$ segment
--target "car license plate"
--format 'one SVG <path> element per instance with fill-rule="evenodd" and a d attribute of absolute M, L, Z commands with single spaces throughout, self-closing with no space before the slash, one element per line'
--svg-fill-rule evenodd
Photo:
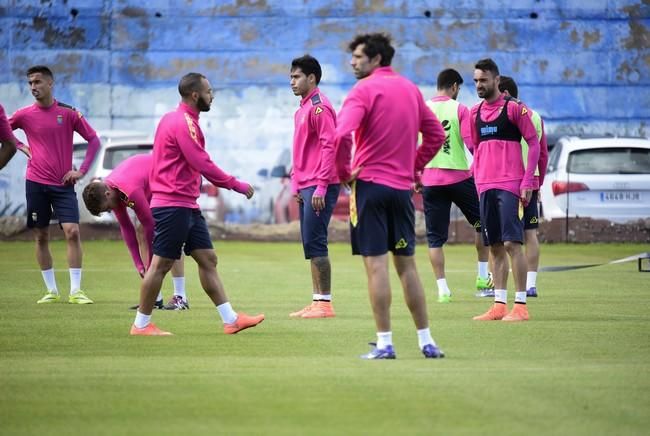
<path fill-rule="evenodd" d="M 605 202 L 628 201 L 640 201 L 641 197 L 640 192 L 628 191 L 624 192 L 618 191 L 610 191 L 606 192 L 601 192 L 600 195 L 601 202 Z"/>

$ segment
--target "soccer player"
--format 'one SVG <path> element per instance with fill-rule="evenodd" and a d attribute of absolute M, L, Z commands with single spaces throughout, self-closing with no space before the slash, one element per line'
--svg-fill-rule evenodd
<path fill-rule="evenodd" d="M 318 87 L 322 74 L 321 66 L 316 58 L 306 55 L 292 60 L 290 74 L 290 83 L 293 93 L 301 98 L 300 105 L 294 116 L 293 161 L 291 176 L 291 189 L 299 205 L 301 235 L 305 259 L 310 260 L 313 288 L 312 303 L 301 310 L 291 313 L 289 317 L 314 318 L 327 318 L 336 316 L 331 301 L 331 266 L 328 254 L 328 225 L 339 194 L 340 184 L 335 165 L 335 146 L 334 141 L 336 114 L 330 102 Z"/>
<path fill-rule="evenodd" d="M 529 109 L 521 102 L 505 96 L 499 90 L 499 70 L 493 59 L 482 59 L 475 64 L 474 81 L 478 96 L 483 100 L 471 109 L 472 136 L 475 147 L 473 167 L 478 192 L 480 197 L 481 221 L 485 242 L 489 245 L 494 264 L 495 303 L 487 312 L 473 318 L 479 320 L 527 321 L 529 317 L 526 301 L 525 278 L 526 260 L 521 246 L 523 242 L 523 209 L 530 201 L 535 186 L 534 173 L 538 163 L 540 147 Z M 515 304 L 508 314 L 507 301 L 508 256 L 510 260 L 516 288 Z M 526 166 L 522 159 L 521 140 L 523 136 L 529 146 Z"/>
<path fill-rule="evenodd" d="M 88 184 L 83 192 L 84 203 L 91 214 L 98 216 L 103 212 L 113 211 L 119 223 L 122 236 L 130 253 L 137 271 L 142 278 L 151 261 L 154 233 L 154 221 L 150 207 L 151 193 L 149 182 L 149 177 L 152 165 L 152 156 L 148 154 L 141 154 L 129 158 L 121 163 L 102 181 L 94 181 Z M 189 309 L 186 293 L 183 263 L 183 258 L 174 263 L 171 269 L 174 287 L 174 294 L 167 305 L 163 305 L 162 294 L 159 293 L 155 303 L 155 308 L 171 310 L 184 310 Z M 134 225 L 129 216 L 127 208 L 133 209 L 144 230 L 148 257 L 146 263 L 142 259 Z M 137 305 L 131 309 L 138 309 Z"/>
<path fill-rule="evenodd" d="M 14 137 L 13 132 L 7 118 L 3 107 L 0 104 L 0 146 L 1 144 L 0 153 L 0 169 L 4 168 L 15 154 L 16 150 L 16 145 L 19 141 Z"/>
<path fill-rule="evenodd" d="M 436 345 L 430 333 L 424 290 L 418 275 L 414 258 L 415 241 L 414 206 L 411 197 L 416 175 L 441 147 L 445 137 L 442 127 L 436 117 L 427 107 L 420 91 L 412 82 L 394 72 L 390 66 L 395 51 L 388 35 L 376 33 L 357 35 L 348 46 L 352 54 L 350 63 L 358 81 L 345 100 L 339 113 L 336 132 L 338 146 L 344 144 L 341 140 L 354 131 L 356 149 L 352 165 L 339 172 L 340 179 L 351 183 L 353 188 L 350 200 L 351 238 L 353 254 L 362 255 L 367 275 L 369 295 L 377 329 L 377 342 L 369 353 L 360 357 L 367 359 L 394 359 L 396 355 L 393 347 L 390 316 L 391 294 L 388 267 L 388 251 L 393 252 L 393 261 L 403 287 L 405 299 L 416 326 L 419 346 L 426 358 L 444 357 L 443 353 Z M 417 149 L 418 132 L 422 132 L 422 145 Z M 345 155 L 350 155 L 349 145 Z"/>
<path fill-rule="evenodd" d="M 214 164 L 205 149 L 205 139 L 199 124 L 199 114 L 210 110 L 213 99 L 212 89 L 204 74 L 189 73 L 181 78 L 178 88 L 182 100 L 176 110 L 163 116 L 158 125 L 154 138 L 153 161 L 150 176 L 150 186 L 152 194 L 151 207 L 155 225 L 152 262 L 141 284 L 140 302 L 130 334 L 151 336 L 172 335 L 161 330 L 150 321 L 156 297 L 160 290 L 163 278 L 183 251 L 197 262 L 200 281 L 204 290 L 216 306 L 223 322 L 225 334 L 234 334 L 244 329 L 255 326 L 264 320 L 264 314 L 253 316 L 235 312 L 229 302 L 224 287 L 216 270 L 217 261 L 206 223 L 196 201 L 200 194 L 201 175 L 216 186 L 234 190 L 250 199 L 254 193 L 252 186 L 226 173 Z"/>
<path fill-rule="evenodd" d="M 527 297 L 538 297 L 536 282 L 540 254 L 539 243 L 537 233 L 537 229 L 539 225 L 538 198 L 540 189 L 543 183 L 546 172 L 548 160 L 548 149 L 543 120 L 537 112 L 531 109 L 531 119 L 535 127 L 540 146 L 539 162 L 535 171 L 534 175 L 535 186 L 529 203 L 524 209 L 524 242 L 527 265 L 526 288 Z M 518 88 L 513 78 L 506 76 L 500 76 L 499 85 L 499 90 L 507 96 L 518 99 Z M 528 143 L 522 138 L 521 142 L 523 163 L 527 162 Z"/>
<path fill-rule="evenodd" d="M 451 294 L 445 275 L 445 263 L 443 247 L 448 238 L 451 203 L 456 204 L 476 231 L 475 244 L 478 257 L 478 272 L 476 286 L 480 293 L 493 287 L 492 278 L 488 271 L 489 248 L 482 243 L 479 203 L 476 188 L 465 153 L 465 143 L 473 149 L 468 108 L 456 101 L 464 78 L 454 69 L 445 69 L 437 76 L 437 96 L 426 102 L 428 106 L 440 121 L 446 134 L 446 138 L 442 148 L 425 167 L 421 181 L 430 261 L 437 279 L 438 293 L 438 302 L 447 303 L 451 301 Z"/>
<path fill-rule="evenodd" d="M 100 141 L 95 132 L 79 111 L 68 105 L 55 100 L 52 93 L 54 82 L 52 71 L 46 66 L 38 65 L 28 69 L 27 74 L 29 87 L 36 101 L 33 105 L 18 110 L 9 120 L 12 129 L 22 129 L 27 137 L 28 145 L 18 144 L 19 149 L 28 156 L 26 180 L 27 226 L 34 229 L 36 244 L 36 256 L 48 292 L 37 303 L 52 303 L 60 300 L 54 272 L 52 256 L 49 249 L 49 222 L 54 211 L 64 232 L 67 243 L 67 256 L 70 278 L 70 292 L 68 302 L 74 304 L 90 304 L 94 302 L 81 290 L 82 262 L 82 252 L 79 228 L 79 214 L 77 198 L 74 189 L 74 184 L 85 175 L 92 163 L 100 146 Z M 78 132 L 88 143 L 88 148 L 83 162 L 78 170 L 72 168 L 73 140 L 73 132 Z"/>

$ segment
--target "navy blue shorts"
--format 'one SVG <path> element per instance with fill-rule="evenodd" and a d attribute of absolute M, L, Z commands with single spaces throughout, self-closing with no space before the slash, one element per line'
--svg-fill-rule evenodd
<path fill-rule="evenodd" d="M 299 207 L 301 235 L 305 259 L 310 259 L 316 257 L 324 257 L 328 256 L 328 226 L 339 195 L 340 188 L 340 184 L 333 184 L 328 186 L 325 198 L 325 208 L 317 214 L 311 205 L 312 197 L 316 189 L 316 186 L 301 189 L 299 192 L 303 200 Z"/>
<path fill-rule="evenodd" d="M 471 176 L 470 178 L 454 184 L 448 185 L 424 187 L 422 191 L 428 244 L 429 248 L 436 248 L 441 247 L 448 241 L 448 232 L 450 221 L 451 202 L 457 205 L 469 223 L 474 227 L 477 232 L 481 232 L 479 200 L 474 180 Z"/>
<path fill-rule="evenodd" d="M 480 204 L 481 220 L 485 245 L 491 245 L 507 241 L 510 241 L 523 243 L 523 222 L 519 217 L 519 197 L 512 193 L 504 190 L 493 189 L 483 192 L 480 196 Z"/>
<path fill-rule="evenodd" d="M 156 207 L 151 209 L 155 224 L 155 228 L 153 246 L 153 254 L 168 259 L 180 259 L 183 247 L 186 255 L 190 255 L 193 250 L 200 249 L 213 249 L 206 222 L 199 209 L 195 209 L 180 207 Z"/>
<path fill-rule="evenodd" d="M 48 227 L 54 210 L 60 224 L 65 223 L 79 223 L 79 211 L 77 198 L 73 186 L 58 186 L 43 184 L 26 179 L 27 226 L 30 228 L 41 228 Z"/>
<path fill-rule="evenodd" d="M 524 209 L 524 218 L 523 216 L 524 230 L 537 229 L 539 226 L 538 197 L 539 191 L 535 189 L 532 194 L 531 199 L 529 203 Z"/>
<path fill-rule="evenodd" d="M 415 246 L 415 209 L 410 190 L 400 190 L 379 184 L 357 180 L 352 193 L 350 201 L 355 201 L 358 220 L 356 226 L 351 222 L 351 241 L 353 254 L 367 256 L 377 256 L 385 254 L 390 250 L 395 255 L 410 256 L 414 254 Z M 354 210 L 353 203 L 349 207 Z"/>

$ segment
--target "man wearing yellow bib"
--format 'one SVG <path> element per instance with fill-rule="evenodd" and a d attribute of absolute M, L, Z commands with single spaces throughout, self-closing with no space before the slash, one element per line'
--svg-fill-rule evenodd
<path fill-rule="evenodd" d="M 455 203 L 476 231 L 475 242 L 478 258 L 478 274 L 476 284 L 478 292 L 493 292 L 492 278 L 488 271 L 489 248 L 482 241 L 478 194 L 465 152 L 465 143 L 472 149 L 471 126 L 469 122 L 469 108 L 456 101 L 464 78 L 454 69 L 445 69 L 439 73 L 437 80 L 437 96 L 426 103 L 442 124 L 446 136 L 442 148 L 426 166 L 421 178 L 425 217 L 430 260 L 437 279 L 439 303 L 447 303 L 451 301 L 451 292 L 446 280 L 443 247 L 448 238 L 451 204 Z"/>
<path fill-rule="evenodd" d="M 537 230 L 539 223 L 538 203 L 539 191 L 543 183 L 546 172 L 548 160 L 548 149 L 543 120 L 539 114 L 535 111 L 531 109 L 531 119 L 535 127 L 540 145 L 540 149 L 539 162 L 535 172 L 535 177 L 536 187 L 533 192 L 530 203 L 524 208 L 524 214 L 523 218 L 524 226 L 524 242 L 527 265 L 526 292 L 528 297 L 537 297 L 536 280 L 540 254 Z M 513 78 L 506 76 L 501 76 L 499 84 L 499 89 L 502 93 L 518 99 L 518 88 Z M 527 162 L 528 145 L 523 138 L 521 139 L 523 163 Z"/>

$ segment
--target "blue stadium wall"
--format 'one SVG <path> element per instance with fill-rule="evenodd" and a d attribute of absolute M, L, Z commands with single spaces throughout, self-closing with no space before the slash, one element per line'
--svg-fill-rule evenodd
<path fill-rule="evenodd" d="M 338 108 L 354 82 L 348 63 L 347 43 L 357 32 L 384 31 L 393 35 L 397 50 L 394 67 L 419 85 L 425 97 L 434 96 L 436 74 L 446 66 L 458 69 L 466 81 L 459 100 L 470 106 L 478 100 L 472 86 L 473 63 L 486 55 L 496 59 L 503 74 L 514 76 L 520 87 L 520 98 L 542 114 L 551 133 L 585 133 L 648 136 L 650 113 L 650 2 L 646 0 L 469 0 L 441 1 L 421 0 L 231 0 L 217 1 L 161 0 L 138 1 L 128 0 L 0 0 L 0 101 L 9 113 L 33 101 L 25 82 L 24 70 L 34 63 L 50 64 L 56 75 L 56 98 L 80 108 L 96 129 L 133 129 L 152 133 L 160 116 L 178 104 L 177 81 L 185 72 L 196 71 L 206 74 L 217 91 L 212 111 L 201 118 L 211 155 L 224 169 L 245 178 L 254 178 L 259 169 L 271 166 L 282 150 L 292 145 L 292 116 L 298 103 L 288 87 L 288 66 L 292 58 L 309 52 L 320 60 L 325 70 L 321 88 Z M 24 157 L 17 157 L 2 177 L 6 179 L 24 170 Z M 0 180 L 0 189 L 5 188 L 5 199 L 10 180 Z"/>

